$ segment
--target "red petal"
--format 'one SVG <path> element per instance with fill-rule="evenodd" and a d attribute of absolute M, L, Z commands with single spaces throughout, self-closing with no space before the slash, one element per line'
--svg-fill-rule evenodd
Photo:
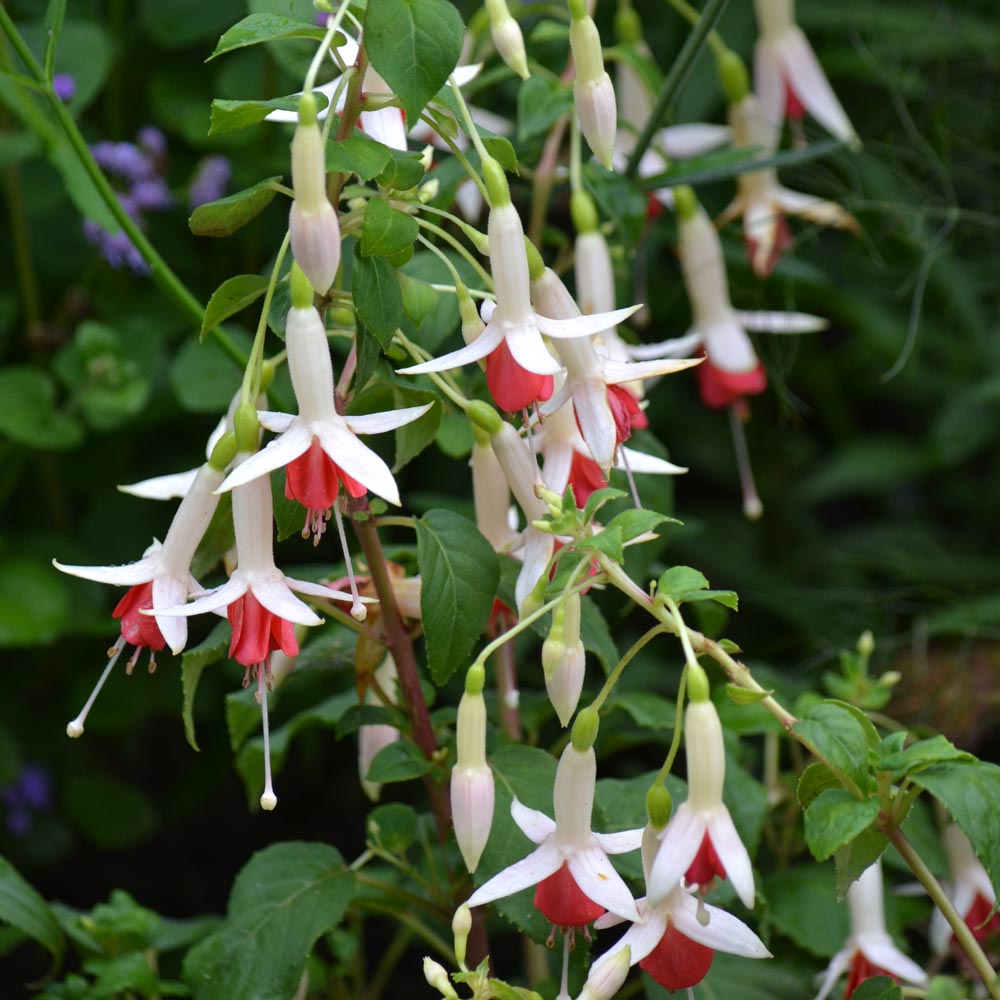
<path fill-rule="evenodd" d="M 608 401 L 616 427 L 616 438 L 619 445 L 628 440 L 634 430 L 649 428 L 648 419 L 642 409 L 636 396 L 628 389 L 620 385 L 608 385 L 607 390 Z"/>
<path fill-rule="evenodd" d="M 755 368 L 742 372 L 729 372 L 715 366 L 707 359 L 695 368 L 699 384 L 700 395 L 703 403 L 710 408 L 724 408 L 746 396 L 759 394 L 764 391 L 767 385 L 766 371 L 760 362 Z"/>
<path fill-rule="evenodd" d="M 773 243 L 769 254 L 759 268 L 754 263 L 759 242 L 744 236 L 744 241 L 749 261 L 757 278 L 764 278 L 768 277 L 783 254 L 794 242 L 792 234 L 784 215 L 777 213 L 773 222 L 775 229 Z"/>
<path fill-rule="evenodd" d="M 288 655 L 296 655 L 299 650 L 292 623 L 277 616 L 262 606 L 250 590 L 227 607 L 227 616 L 234 631 L 228 655 L 244 666 L 253 666 L 265 661 L 270 652 L 279 648 Z"/>
<path fill-rule="evenodd" d="M 786 76 L 785 81 L 786 98 L 785 107 L 785 114 L 788 119 L 799 121 L 805 118 L 805 108 L 794 89 L 790 80 Z"/>
<path fill-rule="evenodd" d="M 486 358 L 488 388 L 494 400 L 501 409 L 507 412 L 517 412 L 527 408 L 536 402 L 543 402 L 551 397 L 554 385 L 552 375 L 540 375 L 525 369 L 513 358 L 505 340 Z"/>
<path fill-rule="evenodd" d="M 977 894 L 975 900 L 964 918 L 965 923 L 969 927 L 977 941 L 981 943 L 1000 930 L 1000 913 L 995 913 L 991 916 L 992 904 L 981 894 Z"/>
<path fill-rule="evenodd" d="M 582 892 L 569 871 L 568 865 L 565 861 L 558 870 L 538 884 L 534 897 L 534 905 L 552 924 L 562 927 L 578 927 L 591 923 L 605 912 L 605 908 L 596 903 Z"/>
<path fill-rule="evenodd" d="M 152 608 L 152 581 L 130 587 L 118 603 L 112 613 L 113 618 L 121 618 L 121 633 L 127 644 L 137 647 L 148 647 L 155 651 L 162 650 L 166 644 L 154 616 L 140 614 L 141 609 L 148 610 Z"/>
<path fill-rule="evenodd" d="M 707 832 L 703 838 L 696 855 L 685 875 L 685 882 L 691 886 L 708 886 L 716 876 L 723 879 L 727 876 L 724 867 Z"/>
<path fill-rule="evenodd" d="M 330 509 L 336 501 L 341 481 L 350 496 L 356 498 L 364 495 L 367 491 L 366 487 L 345 473 L 324 451 L 317 438 L 313 438 L 308 450 L 286 466 L 286 477 L 285 494 L 287 498 L 296 500 L 309 510 L 322 512 Z"/>
<path fill-rule="evenodd" d="M 693 986 L 700 982 L 708 972 L 714 957 L 713 950 L 688 938 L 675 928 L 673 924 L 668 923 L 663 936 L 650 954 L 639 962 L 639 966 L 648 973 L 667 990 L 679 990 Z"/>
<path fill-rule="evenodd" d="M 845 991 L 845 1000 L 849 1000 L 854 991 L 861 983 L 870 978 L 881 976 L 887 976 L 897 983 L 900 979 L 888 971 L 877 966 L 868 960 L 861 951 L 856 951 L 852 959 L 847 985 Z"/>
<path fill-rule="evenodd" d="M 600 468 L 593 459 L 574 451 L 569 476 L 569 482 L 577 505 L 582 508 L 592 493 L 608 485 L 607 481 L 602 476 Z"/>

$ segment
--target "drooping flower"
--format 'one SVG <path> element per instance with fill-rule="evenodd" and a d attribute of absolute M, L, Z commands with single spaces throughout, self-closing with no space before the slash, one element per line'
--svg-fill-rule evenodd
<path fill-rule="evenodd" d="M 788 189 L 780 184 L 774 167 L 766 167 L 759 170 L 747 171 L 737 176 L 738 194 L 719 218 L 719 225 L 738 217 L 743 217 L 744 238 L 752 268 L 758 277 L 766 277 L 792 241 L 783 213 L 800 216 L 818 225 L 834 227 L 856 232 L 858 227 L 854 218 L 834 202 Z M 775 149 L 777 137 L 773 124 L 765 117 L 759 101 L 753 94 L 747 94 L 742 100 L 729 106 L 729 116 L 734 148 L 761 148 L 761 158 L 768 158 Z"/>
<path fill-rule="evenodd" d="M 581 619 L 581 598 L 579 593 L 568 594 L 563 602 L 553 611 L 553 621 L 542 648 L 542 661 L 546 690 L 562 726 L 566 727 L 576 710 L 585 678 L 586 654 L 580 637 Z"/>
<path fill-rule="evenodd" d="M 634 830 L 611 834 L 595 834 L 590 828 L 596 777 L 596 761 L 592 747 L 582 751 L 570 743 L 563 752 L 557 770 L 553 793 L 555 820 L 513 799 L 511 814 L 518 826 L 538 846 L 531 854 L 497 874 L 474 892 L 467 902 L 469 906 L 481 905 L 533 886 L 537 886 L 534 899 L 535 906 L 554 926 L 575 928 L 589 924 L 606 910 L 631 920 L 638 920 L 638 913 L 631 893 L 608 859 L 608 854 L 626 853 L 639 847 L 642 831 Z"/>
<path fill-rule="evenodd" d="M 877 859 L 849 888 L 847 898 L 850 910 L 851 932 L 844 947 L 832 959 L 825 973 L 816 1000 L 824 1000 L 843 973 L 849 973 L 844 1000 L 848 1000 L 860 983 L 875 976 L 889 976 L 897 983 L 901 980 L 920 986 L 926 984 L 927 977 L 923 970 L 897 948 L 885 928 L 881 862 Z"/>
<path fill-rule="evenodd" d="M 722 730 L 718 714 L 705 689 L 704 698 L 698 697 L 692 683 L 692 698 L 685 712 L 684 738 L 688 772 L 688 799 L 680 805 L 666 827 L 659 835 L 660 845 L 650 869 L 647 886 L 650 905 L 657 907 L 680 885 L 703 892 L 710 887 L 715 877 L 728 878 L 742 902 L 750 909 L 754 904 L 754 881 L 750 859 L 723 801 L 723 785 L 725 773 L 725 753 Z"/>
<path fill-rule="evenodd" d="M 794 0 L 754 0 L 759 32 L 754 54 L 754 89 L 760 97 L 765 115 L 779 129 L 785 117 L 801 119 L 807 111 L 832 134 L 840 139 L 858 143 L 857 135 L 826 77 L 809 42 L 794 20 Z"/>
<path fill-rule="evenodd" d="M 187 638 L 187 622 L 158 614 L 151 617 L 146 613 L 153 607 L 168 607 L 183 602 L 198 585 L 190 574 L 190 563 L 219 502 L 214 492 L 225 474 L 207 463 L 202 466 L 174 516 L 163 543 L 155 541 L 138 562 L 119 566 L 89 566 L 65 565 L 53 560 L 53 565 L 61 571 L 80 578 L 129 588 L 112 613 L 114 618 L 122 620 L 120 636 L 109 652 L 109 662 L 82 711 L 66 728 L 71 737 L 82 735 L 86 716 L 115 663 L 126 646 L 134 646 L 134 652 L 128 664 L 128 672 L 132 670 L 143 647 L 150 649 L 150 671 L 155 668 L 154 653 L 168 646 L 175 655 L 184 648 Z"/>
<path fill-rule="evenodd" d="M 596 156 L 607 170 L 611 171 L 617 126 L 617 110 L 614 87 L 604 65 L 600 35 L 595 22 L 588 12 L 584 0 L 572 0 L 569 4 L 571 19 L 569 36 L 575 71 L 573 87 L 574 102 L 582 133 Z"/>
<path fill-rule="evenodd" d="M 492 824 L 495 794 L 493 774 L 486 760 L 486 708 L 482 690 L 485 675 L 482 667 L 473 667 L 467 675 L 465 690 L 459 704 L 456 723 L 456 761 L 451 773 L 450 797 L 454 830 L 462 856 L 470 873 L 475 871 L 487 842 Z"/>
<path fill-rule="evenodd" d="M 509 68 L 522 79 L 528 79 L 529 72 L 523 36 L 519 25 L 510 12 L 506 0 L 486 0 L 485 7 L 489 17 L 491 37 L 499 55 Z"/>
<path fill-rule="evenodd" d="M 980 943 L 1000 934 L 1000 914 L 993 912 L 996 896 L 991 882 L 983 865 L 977 858 L 967 837 L 955 823 L 949 823 L 941 833 L 949 865 L 950 879 L 947 890 L 950 901 Z M 938 954 L 946 953 L 953 936 L 952 929 L 941 911 L 936 908 L 931 920 L 929 937 L 933 950 Z"/>
<path fill-rule="evenodd" d="M 546 347 L 541 335 L 562 339 L 590 336 L 621 322 L 635 311 L 636 307 L 602 315 L 560 319 L 540 315 L 532 309 L 529 279 L 529 266 L 520 216 L 512 203 L 502 169 L 489 159 L 482 169 L 492 196 L 488 230 L 491 267 L 496 295 L 496 306 L 484 302 L 483 315 L 486 325 L 477 339 L 459 350 L 427 362 L 399 370 L 400 374 L 418 374 L 448 370 L 486 358 L 488 385 L 495 401 L 506 412 L 516 412 L 549 398 L 552 391 L 551 376 L 562 369 Z"/>

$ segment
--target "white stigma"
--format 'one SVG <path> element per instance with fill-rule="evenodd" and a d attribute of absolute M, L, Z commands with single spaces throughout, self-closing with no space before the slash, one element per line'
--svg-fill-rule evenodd
<path fill-rule="evenodd" d="M 364 622 L 367 616 L 367 609 L 360 599 L 350 553 L 348 548 L 344 526 L 338 500 L 334 502 L 333 511 L 344 556 L 349 585 L 353 600 L 350 614 L 357 622 Z"/>
<path fill-rule="evenodd" d="M 763 505 L 758 495 L 752 468 L 744 427 L 744 415 L 747 411 L 737 403 L 729 406 L 730 425 L 743 496 L 743 513 L 749 521 L 758 521 L 763 514 Z"/>
<path fill-rule="evenodd" d="M 268 705 L 267 697 L 266 665 L 261 663 L 257 668 L 258 684 L 257 699 L 261 706 L 264 749 L 265 787 L 264 791 L 260 798 L 260 807 L 266 811 L 273 811 L 278 801 L 272 786 L 269 732 Z"/>
<path fill-rule="evenodd" d="M 109 660 L 106 666 L 79 715 L 69 723 L 66 728 L 67 735 L 74 739 L 79 738 L 84 733 L 84 725 L 88 714 L 117 660 L 125 646 L 124 636 L 120 636 L 116 642 L 109 650 Z"/>

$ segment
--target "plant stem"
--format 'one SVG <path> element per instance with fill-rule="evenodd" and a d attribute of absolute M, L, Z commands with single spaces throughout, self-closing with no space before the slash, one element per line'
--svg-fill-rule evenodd
<path fill-rule="evenodd" d="M 1000 984 L 988 959 L 970 929 L 950 901 L 939 882 L 899 828 L 897 827 L 888 834 L 890 840 L 948 922 L 958 942 L 968 956 L 993 1000 L 1000 1000 Z"/>
<path fill-rule="evenodd" d="M 688 628 L 687 633 L 695 654 L 708 656 L 720 665 L 732 682 L 738 686 L 765 696 L 761 698 L 760 704 L 779 720 L 789 734 L 798 720 L 758 684 L 747 667 L 732 657 L 713 640 L 696 630 Z M 627 575 L 619 565 L 603 554 L 599 554 L 598 558 L 602 569 L 607 575 L 610 582 L 656 618 L 673 634 L 679 635 L 681 627 L 667 608 L 653 599 Z"/>
<path fill-rule="evenodd" d="M 603 687 L 589 707 L 596 711 L 600 709 L 627 665 L 641 650 L 650 641 L 657 635 L 667 631 L 665 625 L 659 624 L 650 629 L 633 644 L 628 651 L 624 654 L 608 676 Z"/>
<path fill-rule="evenodd" d="M 708 0 L 697 24 L 689 35 L 661 85 L 655 104 L 630 156 L 625 175 L 632 178 L 636 175 L 641 159 L 672 102 L 691 69 L 695 58 L 725 7 L 727 0 Z"/>
<path fill-rule="evenodd" d="M 666 0 L 667 3 L 694 27 L 698 25 L 701 14 L 685 0 Z M 716 30 L 712 29 L 707 32 L 707 41 L 713 52 L 717 58 L 725 54 L 729 49 Z"/>
<path fill-rule="evenodd" d="M 549 205 L 555 181 L 555 170 L 561 145 L 567 124 L 568 118 L 564 115 L 555 122 L 546 139 L 540 159 L 534 176 L 528 233 L 531 240 L 539 248 L 542 244 L 542 238 Z"/>

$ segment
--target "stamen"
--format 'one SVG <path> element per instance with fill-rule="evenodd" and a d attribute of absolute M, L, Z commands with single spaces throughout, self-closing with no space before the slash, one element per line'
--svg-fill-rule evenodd
<path fill-rule="evenodd" d="M 156 670 L 155 652 L 151 647 L 150 652 L 148 664 L 148 672 L 150 675 L 154 674 Z"/>
<path fill-rule="evenodd" d="M 569 959 L 570 951 L 573 946 L 573 934 L 564 934 L 564 947 L 561 982 L 560 993 L 560 997 L 570 995 L 568 989 L 568 979 Z"/>
<path fill-rule="evenodd" d="M 138 660 L 141 649 L 141 647 L 135 647 L 132 655 L 127 662 L 126 667 L 126 672 L 130 677 Z"/>
<path fill-rule="evenodd" d="M 696 916 L 699 924 L 704 927 L 708 926 L 710 922 L 710 915 L 704 901 L 704 897 L 699 892 L 698 897 Z"/>
<path fill-rule="evenodd" d="M 636 485 L 632 472 L 630 468 L 624 446 L 619 447 L 619 453 L 629 485 L 634 504 L 637 509 L 641 508 L 641 504 Z"/>
<path fill-rule="evenodd" d="M 362 622 L 367 618 L 367 610 L 364 604 L 360 601 L 352 561 L 348 547 L 341 513 L 338 502 L 333 505 L 333 512 L 344 556 L 351 594 L 353 599 L 350 615 L 357 621 Z"/>
<path fill-rule="evenodd" d="M 746 518 L 751 521 L 759 520 L 763 513 L 763 506 L 757 492 L 744 429 L 744 423 L 747 412 L 744 406 L 741 410 L 735 402 L 729 408 L 730 425 L 743 496 L 743 512 Z"/>
<path fill-rule="evenodd" d="M 272 786 L 267 691 L 269 686 L 266 682 L 268 671 L 266 663 L 257 665 L 258 688 L 256 698 L 261 705 L 264 751 L 265 785 L 264 791 L 260 798 L 260 807 L 266 811 L 271 811 L 276 807 L 277 799 Z"/>
<path fill-rule="evenodd" d="M 522 410 L 523 418 L 523 424 L 525 431 L 525 435 L 531 455 L 533 463 L 537 466 L 537 455 L 532 430 L 533 425 L 530 419 L 529 409 Z M 536 403 L 535 408 L 536 422 L 541 423 Z"/>
<path fill-rule="evenodd" d="M 72 738 L 78 738 L 83 734 L 86 718 L 91 708 L 125 646 L 124 636 L 120 636 L 116 643 L 108 650 L 109 660 L 102 674 L 78 716 L 69 723 L 66 728 L 67 735 Z"/>

